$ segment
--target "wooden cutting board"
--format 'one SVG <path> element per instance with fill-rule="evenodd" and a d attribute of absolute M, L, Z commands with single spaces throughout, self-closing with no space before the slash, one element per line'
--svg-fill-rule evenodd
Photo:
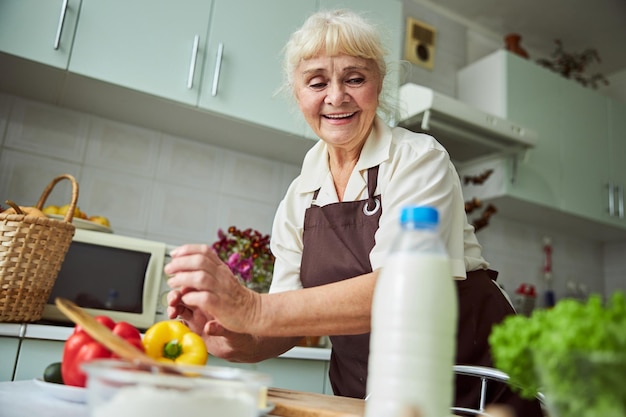
<path fill-rule="evenodd" d="M 328 395 L 274 388 L 268 389 L 268 402 L 272 403 L 276 406 L 270 415 L 284 417 L 363 417 L 365 409 L 365 401 L 358 399 Z"/>

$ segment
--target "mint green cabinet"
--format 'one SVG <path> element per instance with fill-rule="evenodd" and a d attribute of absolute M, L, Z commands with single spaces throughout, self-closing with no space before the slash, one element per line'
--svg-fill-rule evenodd
<path fill-rule="evenodd" d="M 311 392 L 323 394 L 332 394 L 332 389 L 328 380 L 328 374 L 329 360 L 319 360 L 292 358 L 273 358 L 257 363 L 235 363 L 211 356 L 207 362 L 207 366 L 216 366 L 233 367 L 267 374 L 272 377 L 271 387 L 282 388 L 300 391 Z"/>
<path fill-rule="evenodd" d="M 609 134 L 609 143 L 608 150 L 610 158 L 609 161 L 609 183 L 606 191 L 610 193 L 608 197 L 610 222 L 622 226 L 626 225 L 625 203 L 626 204 L 624 195 L 626 187 L 626 104 L 613 100 L 609 100 L 609 120 L 608 124 Z"/>
<path fill-rule="evenodd" d="M 366 11 L 368 16 L 391 32 L 390 40 L 391 60 L 397 63 L 401 42 L 400 31 L 402 15 L 402 3 L 397 0 L 383 2 L 371 0 L 320 1 L 319 8 L 315 1 L 268 0 L 261 2 L 254 0 L 244 0 L 234 1 L 214 0 L 214 9 L 210 25 L 199 106 L 203 108 L 229 116 L 306 137 L 312 137 L 312 133 L 301 116 L 288 90 L 276 95 L 282 84 L 282 50 L 289 37 L 315 9 L 349 7 L 359 11 Z M 392 88 L 397 85 L 397 77 L 392 75 L 390 81 Z"/>
<path fill-rule="evenodd" d="M 26 380 L 36 378 L 41 378 L 46 367 L 53 362 L 61 362 L 64 345 L 64 341 L 37 339 L 28 339 L 24 338 L 22 342 L 17 360 L 14 380 Z"/>
<path fill-rule="evenodd" d="M 282 83 L 282 50 L 292 32 L 298 28 L 309 14 L 315 10 L 315 1 L 269 0 L 214 0 L 214 8 L 208 34 L 208 45 L 204 59 L 204 72 L 199 103 L 200 107 L 220 114 L 303 136 L 306 129 L 305 122 L 299 115 L 294 101 L 289 100 L 290 96 L 275 95 Z"/>
<path fill-rule="evenodd" d="M 67 68 L 69 58 L 81 1 L 77 0 L 0 0 L 0 51 L 13 55 L 59 68 Z"/>
<path fill-rule="evenodd" d="M 69 68 L 71 72 L 190 105 L 196 105 L 201 77 L 203 52 L 207 41 L 207 32 L 211 8 L 211 0 L 182 0 L 174 2 L 163 0 L 136 0 L 132 1 L 118 0 L 84 0 L 82 6 Z"/>
<path fill-rule="evenodd" d="M 506 117 L 538 132 L 539 138 L 537 145 L 518 158 L 515 165 L 510 165 L 509 177 L 516 179 L 511 184 L 511 193 L 524 200 L 556 207 L 561 199 L 560 144 L 561 133 L 554 109 L 560 108 L 561 93 L 560 83 L 555 83 L 553 75 L 537 65 L 529 66 L 527 61 L 515 55 L 505 54 L 503 58 L 507 76 L 502 87 L 507 93 L 506 101 L 507 109 Z"/>
<path fill-rule="evenodd" d="M 547 225 L 559 223 L 568 226 L 562 215 L 570 215 L 571 224 L 578 224 L 587 236 L 596 237 L 615 235 L 608 229 L 618 225 L 618 229 L 626 230 L 626 222 L 619 219 L 620 185 L 626 184 L 626 176 L 623 162 L 626 158 L 624 141 L 626 112 L 623 105 L 617 103 L 593 90 L 548 70 L 535 63 L 504 51 L 498 51 L 461 70 L 458 75 L 458 87 L 460 99 L 481 109 L 529 127 L 539 133 L 536 147 L 507 161 L 490 164 L 481 163 L 476 167 L 464 167 L 460 170 L 465 175 L 479 175 L 478 170 L 487 168 L 505 170 L 505 174 L 499 173 L 496 185 L 486 184 L 482 187 L 465 186 L 466 199 L 477 195 L 484 199 L 505 197 L 518 202 L 504 206 L 508 209 L 524 211 L 528 213 L 547 213 L 528 209 L 528 204 L 562 214 Z M 609 196 L 614 200 L 614 214 L 609 213 Z M 523 218 L 524 214 L 514 213 L 512 217 Z M 609 194 L 609 184 L 613 184 L 613 194 Z"/>
<path fill-rule="evenodd" d="M 10 337 L 0 336 L 0 382 L 5 381 L 11 381 L 19 347 L 19 339 L 16 337 Z"/>
<path fill-rule="evenodd" d="M 568 211 L 581 216 L 604 221 L 608 220 L 607 205 L 607 185 L 609 181 L 608 123 L 608 99 L 595 91 L 558 76 L 554 73 L 555 81 L 562 85 L 559 106 L 552 111 L 558 115 L 557 120 L 561 134 L 560 139 L 561 157 L 561 183 L 562 195 L 560 207 L 563 211 Z"/>
<path fill-rule="evenodd" d="M 272 387 L 289 389 L 299 391 L 319 393 L 325 393 L 325 387 L 328 370 L 327 368 L 328 362 L 324 361 L 302 359 L 280 358 L 274 358 L 261 362 L 257 364 L 257 371 L 271 375 L 273 381 Z"/>

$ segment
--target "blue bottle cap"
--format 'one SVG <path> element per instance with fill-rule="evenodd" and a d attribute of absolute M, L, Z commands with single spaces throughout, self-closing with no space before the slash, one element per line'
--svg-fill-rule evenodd
<path fill-rule="evenodd" d="M 400 219 L 400 224 L 413 223 L 428 225 L 438 225 L 438 212 L 435 208 L 428 206 L 409 206 L 403 208 L 401 212 Z"/>

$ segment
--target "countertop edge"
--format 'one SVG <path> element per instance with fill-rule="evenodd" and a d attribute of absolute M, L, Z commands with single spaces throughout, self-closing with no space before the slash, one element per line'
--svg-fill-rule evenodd
<path fill-rule="evenodd" d="M 0 323 L 0 336 L 14 337 L 18 338 L 23 337 L 26 339 L 37 339 L 59 341 L 64 341 L 70 336 L 73 331 L 73 327 L 49 325 L 44 324 Z M 309 347 L 299 347 L 297 346 L 279 356 L 279 358 L 292 359 L 300 359 L 330 361 L 331 349 L 327 348 Z"/>

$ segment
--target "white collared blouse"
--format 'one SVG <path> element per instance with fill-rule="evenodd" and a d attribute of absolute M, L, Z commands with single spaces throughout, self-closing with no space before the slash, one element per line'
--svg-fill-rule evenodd
<path fill-rule="evenodd" d="M 373 130 L 365 143 L 358 161 L 349 179 L 343 201 L 354 201 L 367 199 L 367 169 L 380 164 L 376 195 L 380 195 L 383 210 L 375 237 L 376 243 L 370 254 L 370 262 L 374 271 L 382 267 L 393 240 L 399 229 L 399 215 L 402 208 L 409 205 L 427 205 L 437 207 L 440 217 L 439 231 L 450 255 L 453 274 L 457 279 L 464 279 L 467 272 L 490 267 L 481 254 L 482 248 L 476 238 L 473 227 L 467 220 L 459 177 L 445 149 L 432 136 L 413 132 L 400 127 L 390 128 L 378 117 Z M 271 239 L 271 249 L 276 258 L 273 280 L 270 292 L 278 292 L 303 288 L 300 279 L 300 265 L 303 247 L 303 228 L 305 211 L 311 204 L 315 190 L 320 189 L 316 202 L 320 206 L 339 202 L 328 164 L 328 153 L 324 141 L 319 141 L 305 156 L 300 176 L 294 179 L 279 206 L 274 221 Z"/>

